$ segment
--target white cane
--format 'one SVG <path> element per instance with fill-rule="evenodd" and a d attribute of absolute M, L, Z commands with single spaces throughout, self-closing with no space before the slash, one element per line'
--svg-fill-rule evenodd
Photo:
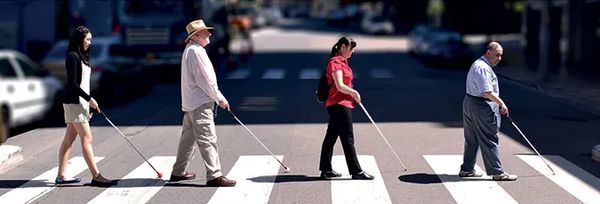
<path fill-rule="evenodd" d="M 546 165 L 552 172 L 552 175 L 555 175 L 555 171 L 552 168 L 547 162 L 541 155 L 533 145 L 528 139 L 525 135 L 515 123 L 510 116 L 507 115 L 507 117 L 510 121 L 514 127 L 521 135 L 526 141 L 534 151 L 539 157 Z"/>
<path fill-rule="evenodd" d="M 404 169 L 404 171 L 407 171 L 407 169 L 399 157 L 390 144 L 382 132 L 376 124 L 366 109 L 362 104 L 363 103 L 358 103 L 371 122 L 373 124 L 380 135 L 384 140 L 387 145 L 394 155 L 397 160 Z"/>

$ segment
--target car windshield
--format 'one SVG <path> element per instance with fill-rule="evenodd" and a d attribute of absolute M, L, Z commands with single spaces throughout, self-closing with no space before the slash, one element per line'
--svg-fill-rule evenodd
<path fill-rule="evenodd" d="M 181 12 L 182 8 L 182 1 L 176 0 L 164 0 L 160 1 L 154 0 L 132 0 L 126 2 L 124 9 L 125 13 L 133 16 L 152 15 L 159 15 L 176 14 Z"/>

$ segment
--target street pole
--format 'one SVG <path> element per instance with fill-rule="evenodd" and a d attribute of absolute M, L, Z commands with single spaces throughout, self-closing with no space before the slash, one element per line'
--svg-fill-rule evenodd
<path fill-rule="evenodd" d="M 569 51 L 570 47 L 569 42 L 569 29 L 570 3 L 566 3 L 562 5 L 561 26 L 561 37 L 559 42 L 559 46 L 561 58 L 561 64 L 559 70 L 559 76 L 560 82 L 564 83 L 567 82 L 568 78 L 567 62 L 569 57 Z"/>
<path fill-rule="evenodd" d="M 24 8 L 26 4 L 29 4 L 23 0 L 16 2 L 17 7 L 18 11 L 17 22 L 17 47 L 18 51 L 22 52 L 26 51 L 24 49 L 24 37 L 25 39 L 24 32 L 24 23 L 25 25 L 24 18 Z"/>
<path fill-rule="evenodd" d="M 538 72 L 538 82 L 546 82 L 548 73 L 549 47 L 549 38 L 550 33 L 549 28 L 550 24 L 550 10 L 549 12 L 550 2 L 548 1 L 543 1 L 541 4 L 541 15 L 540 32 L 539 36 L 540 42 L 540 52 Z"/>

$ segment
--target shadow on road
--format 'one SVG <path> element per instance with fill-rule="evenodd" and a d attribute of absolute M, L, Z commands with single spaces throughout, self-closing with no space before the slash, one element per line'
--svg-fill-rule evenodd
<path fill-rule="evenodd" d="M 247 180 L 251 180 L 252 182 L 265 183 L 272 183 L 274 179 L 275 183 L 301 182 L 305 182 L 318 181 L 320 180 L 318 176 L 297 175 L 273 175 L 269 176 L 262 176 L 250 178 Z"/>

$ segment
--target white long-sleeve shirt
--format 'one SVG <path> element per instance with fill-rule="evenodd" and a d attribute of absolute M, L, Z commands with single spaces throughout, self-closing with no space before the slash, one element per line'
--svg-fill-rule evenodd
<path fill-rule="evenodd" d="M 226 100 L 218 88 L 216 75 L 212 64 L 204 48 L 200 45 L 192 41 L 187 44 L 182 56 L 181 67 L 181 83 L 182 105 L 182 110 L 187 112 L 194 110 L 205 103 Z"/>

